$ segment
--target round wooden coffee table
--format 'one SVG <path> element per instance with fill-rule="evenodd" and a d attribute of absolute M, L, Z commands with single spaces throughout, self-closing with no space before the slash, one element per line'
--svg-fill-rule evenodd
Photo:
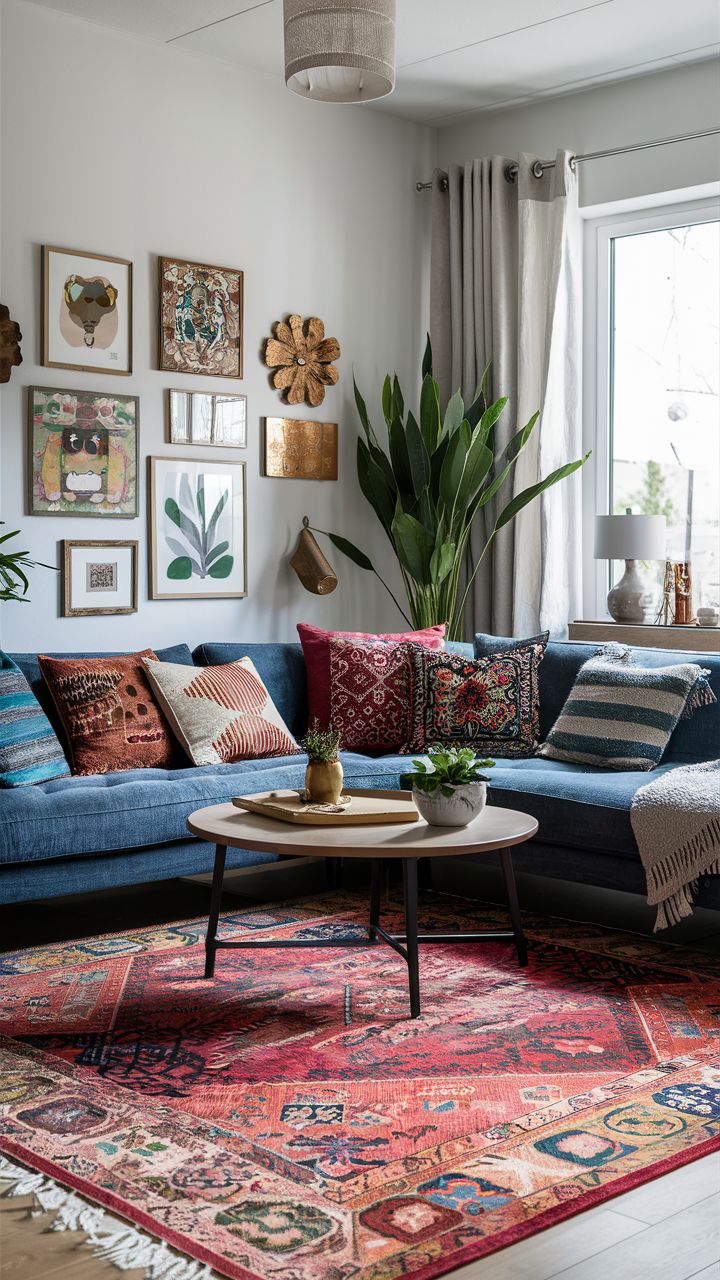
<path fill-rule="evenodd" d="M 193 835 L 216 845 L 206 948 L 205 978 L 213 978 L 217 949 L 242 948 L 250 949 L 343 946 L 371 946 L 382 940 L 399 953 L 408 965 L 411 1017 L 420 1016 L 418 944 L 422 942 L 474 943 L 483 940 L 513 939 L 521 967 L 527 964 L 527 951 L 521 920 L 510 848 L 531 839 L 538 830 L 538 820 L 524 813 L 490 805 L 465 828 L 429 826 L 422 818 L 415 823 L 371 826 L 301 826 L 242 811 L 229 802 L 203 808 L 190 815 L 186 824 Z M 372 876 L 367 936 L 334 939 L 224 940 L 217 933 L 227 847 L 273 852 L 284 855 L 325 858 L 329 856 L 370 860 Z M 417 865 L 420 858 L 484 853 L 499 852 L 512 928 L 447 934 L 437 932 L 417 934 Z M 380 924 L 382 865 L 387 858 L 402 861 L 405 916 L 405 934 L 389 934 Z M 407 792 L 373 792 L 388 797 L 407 798 Z"/>

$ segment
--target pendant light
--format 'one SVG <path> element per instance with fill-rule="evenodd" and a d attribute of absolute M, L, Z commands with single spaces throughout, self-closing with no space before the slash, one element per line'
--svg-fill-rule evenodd
<path fill-rule="evenodd" d="M 395 83 L 395 0 L 284 0 L 285 74 L 287 87 L 299 95 L 323 101 L 355 103 L 374 100 L 391 93 Z"/>

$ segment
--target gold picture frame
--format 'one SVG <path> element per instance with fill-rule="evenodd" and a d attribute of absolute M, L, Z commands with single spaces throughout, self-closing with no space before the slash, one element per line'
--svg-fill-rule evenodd
<path fill-rule="evenodd" d="M 333 481 L 338 479 L 338 423 L 271 417 L 264 419 L 264 475 L 268 478 Z"/>
<path fill-rule="evenodd" d="M 76 617 L 122 615 L 135 613 L 138 609 L 138 540 L 62 540 L 62 617 Z M 127 603 L 87 603 L 91 597 L 107 600 L 114 593 Z M 128 553 L 121 557 L 120 552 Z"/>
<path fill-rule="evenodd" d="M 132 375 L 133 309 L 131 261 L 109 255 L 45 245 L 42 249 L 42 310 L 41 363 L 47 367 L 123 376 Z"/>

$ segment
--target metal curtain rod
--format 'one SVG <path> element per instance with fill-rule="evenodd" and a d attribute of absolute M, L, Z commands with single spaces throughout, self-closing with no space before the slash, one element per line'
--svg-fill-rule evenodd
<path fill-rule="evenodd" d="M 653 148 L 712 136 L 720 133 L 720 125 L 703 130 L 600 151 L 572 156 L 570 162 L 572 167 L 579 163 Z M 536 160 L 531 171 L 536 178 L 540 178 L 545 170 L 555 167 L 555 160 L 544 162 Z M 511 163 L 506 167 L 505 174 L 507 181 L 514 182 L 518 172 L 518 163 Z M 417 182 L 415 190 L 420 191 L 432 188 L 432 182 Z M 441 191 L 447 190 L 447 178 L 442 178 L 440 184 Z"/>

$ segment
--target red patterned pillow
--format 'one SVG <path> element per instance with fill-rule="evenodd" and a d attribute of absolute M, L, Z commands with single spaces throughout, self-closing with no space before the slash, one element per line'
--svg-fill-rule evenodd
<path fill-rule="evenodd" d="M 316 720 L 325 728 L 330 722 L 330 659 L 329 642 L 332 637 L 362 641 L 366 644 L 384 643 L 415 642 L 431 649 L 442 650 L 444 645 L 445 625 L 435 625 L 422 630 L 403 633 L 382 633 L 378 634 L 355 632 L 325 631 L 308 624 L 296 624 L 302 646 L 306 666 L 310 723 Z"/>
<path fill-rule="evenodd" d="M 481 659 L 470 659 L 451 653 L 432 653 L 412 645 L 413 674 L 411 684 L 413 707 L 413 727 L 409 748 L 413 752 L 424 751 L 435 743 L 454 746 L 472 746 L 479 754 L 497 757 L 526 757 L 534 755 L 539 743 L 539 697 L 538 674 L 545 647 L 544 642 L 531 644 Z"/>
<path fill-rule="evenodd" d="M 412 714 L 410 693 L 412 674 L 412 645 L 405 643 L 366 643 L 332 636 L 328 642 L 330 667 L 330 696 L 329 721 L 341 736 L 341 749 L 372 754 L 399 751 L 409 740 L 412 728 Z"/>

